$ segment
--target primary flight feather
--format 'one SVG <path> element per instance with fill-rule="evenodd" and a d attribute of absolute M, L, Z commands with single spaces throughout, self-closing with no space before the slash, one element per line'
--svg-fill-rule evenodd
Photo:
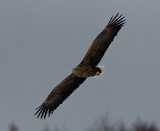
<path fill-rule="evenodd" d="M 46 119 L 47 113 L 49 117 L 50 115 L 59 105 L 63 103 L 63 102 L 74 90 L 78 88 L 80 84 L 81 84 L 85 81 L 87 77 L 96 76 L 100 75 L 102 72 L 101 68 L 97 67 L 96 67 L 101 60 L 104 54 L 116 35 L 124 24 L 126 23 L 124 17 L 121 15 L 118 14 L 114 17 L 112 16 L 108 24 L 107 25 L 99 35 L 97 36 L 88 50 L 85 56 L 78 66 L 76 68 L 72 69 L 72 73 L 67 77 L 59 84 L 53 89 L 46 99 L 36 110 L 37 110 L 35 114 L 38 117 Z"/>

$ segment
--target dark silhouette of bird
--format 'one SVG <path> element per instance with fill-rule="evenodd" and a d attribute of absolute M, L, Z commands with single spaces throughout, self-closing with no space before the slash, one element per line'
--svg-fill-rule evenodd
<path fill-rule="evenodd" d="M 69 97 L 69 95 L 83 83 L 86 79 L 86 78 L 94 76 L 98 76 L 102 74 L 103 70 L 102 68 L 97 67 L 98 64 L 101 60 L 109 46 L 121 28 L 126 22 L 125 18 L 121 15 L 120 16 L 119 13 L 114 17 L 112 16 L 106 27 L 103 30 L 95 39 L 88 50 L 85 56 L 78 66 L 72 69 L 72 73 L 67 77 L 59 84 L 53 89 L 46 99 L 36 110 L 35 116 L 36 114 L 37 116 L 38 117 L 46 119 L 47 113 L 49 117 L 57 107 L 61 104 L 62 104 L 65 99 Z"/>

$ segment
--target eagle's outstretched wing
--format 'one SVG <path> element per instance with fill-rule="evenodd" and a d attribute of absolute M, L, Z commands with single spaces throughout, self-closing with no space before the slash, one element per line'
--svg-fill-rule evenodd
<path fill-rule="evenodd" d="M 80 84 L 82 84 L 85 80 L 87 78 L 82 78 L 78 77 L 73 74 L 71 74 L 66 78 L 58 85 L 54 88 L 48 96 L 46 100 L 43 102 L 41 106 L 39 106 L 36 110 L 38 111 L 34 114 L 37 115 L 37 119 L 38 117 L 43 118 L 45 119 L 46 115 L 50 116 L 51 112 L 52 114 L 54 110 L 68 97 L 69 97 L 69 96 L 74 90 L 78 88 Z"/>
<path fill-rule="evenodd" d="M 118 13 L 115 17 L 112 16 L 109 22 L 102 32 L 99 34 L 93 42 L 86 54 L 84 58 L 80 64 L 78 65 L 81 66 L 82 64 L 86 64 L 92 66 L 97 66 L 98 62 L 99 63 L 107 49 L 123 25 L 126 23 L 124 17 Z"/>

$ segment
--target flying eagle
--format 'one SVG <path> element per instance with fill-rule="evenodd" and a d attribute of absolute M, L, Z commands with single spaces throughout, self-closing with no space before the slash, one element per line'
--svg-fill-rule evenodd
<path fill-rule="evenodd" d="M 38 116 L 36 117 L 44 118 L 45 120 L 47 113 L 49 117 L 57 107 L 61 104 L 62 104 L 65 99 L 76 89 L 85 81 L 87 77 L 89 77 L 101 75 L 102 71 L 102 69 L 96 66 L 98 65 L 98 64 L 101 60 L 104 54 L 116 35 L 124 24 L 126 23 L 124 17 L 118 13 L 115 17 L 112 16 L 108 24 L 107 25 L 100 34 L 96 37 L 91 46 L 87 52 L 85 56 L 78 66 L 72 69 L 72 73 L 67 77 L 59 84 L 53 89 L 46 99 L 36 110 L 35 116 L 36 115 Z"/>

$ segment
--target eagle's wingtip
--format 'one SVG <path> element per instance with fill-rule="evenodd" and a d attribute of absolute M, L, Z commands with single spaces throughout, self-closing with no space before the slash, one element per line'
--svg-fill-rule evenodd
<path fill-rule="evenodd" d="M 114 17 L 112 16 L 108 23 L 108 26 L 116 25 L 117 26 L 122 27 L 126 22 L 125 16 L 122 14 L 120 16 L 119 11 Z"/>

